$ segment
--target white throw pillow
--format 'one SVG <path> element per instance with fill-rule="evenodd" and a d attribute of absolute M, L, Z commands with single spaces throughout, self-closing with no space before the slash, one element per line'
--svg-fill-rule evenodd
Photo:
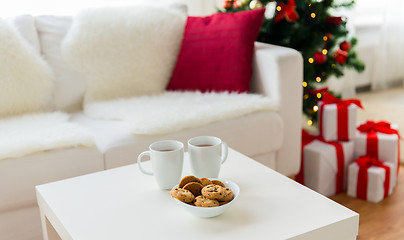
<path fill-rule="evenodd" d="M 83 76 L 82 76 L 76 71 L 71 68 L 71 66 L 64 61 L 61 55 L 61 44 L 69 29 L 72 23 L 72 17 L 68 16 L 53 16 L 45 15 L 36 17 L 36 24 L 38 31 L 39 39 L 43 56 L 52 68 L 54 72 L 55 84 L 55 90 L 53 100 L 53 110 L 70 111 L 81 110 L 86 88 L 86 82 Z"/>
<path fill-rule="evenodd" d="M 35 20 L 33 16 L 29 15 L 21 15 L 12 17 L 6 19 L 6 21 L 12 24 L 17 30 L 20 34 L 32 47 L 37 53 L 40 53 L 40 47 L 39 40 L 36 27 L 35 24 Z"/>
<path fill-rule="evenodd" d="M 13 25 L 0 18 L 0 117 L 10 116 L 32 112 L 38 112 L 47 110 L 51 100 L 53 89 L 53 85 L 52 72 L 48 64 L 44 61 L 36 50 L 21 36 Z"/>
<path fill-rule="evenodd" d="M 62 55 L 70 64 L 87 78 L 88 84 L 85 97 L 85 101 L 94 101 L 128 97 L 147 94 L 155 94 L 164 92 L 174 68 L 182 40 L 187 16 L 184 6 L 176 5 L 169 7 L 164 7 L 148 5 L 138 5 L 131 7 L 123 7 L 89 9 L 81 11 L 74 19 L 71 27 L 62 45 Z"/>

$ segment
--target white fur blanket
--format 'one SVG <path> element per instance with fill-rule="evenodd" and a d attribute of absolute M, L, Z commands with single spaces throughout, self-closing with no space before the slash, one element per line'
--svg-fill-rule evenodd
<path fill-rule="evenodd" d="M 72 25 L 62 44 L 62 53 L 64 58 L 72 67 L 83 75 L 88 81 L 85 97 L 85 101 L 99 101 L 130 97 L 146 94 L 155 94 L 164 92 L 176 62 L 177 56 L 180 48 L 187 16 L 186 11 L 183 5 L 175 4 L 169 7 L 148 5 L 139 5 L 127 7 L 112 7 L 88 9 L 83 10 L 75 17 Z"/>
<path fill-rule="evenodd" d="M 255 94 L 219 93 L 179 92 L 169 92 L 158 95 L 135 97 L 133 98 L 99 102 L 86 103 L 84 107 L 84 111 L 87 116 L 100 119 L 120 120 L 124 121 L 129 130 L 134 134 L 142 134 L 146 135 L 170 133 L 184 129 L 205 125 L 210 123 L 238 117 L 257 111 L 272 110 L 277 110 L 278 104 L 270 98 Z"/>
<path fill-rule="evenodd" d="M 37 114 L 29 114 L 18 117 L 6 118 L 0 120 L 0 160 L 10 158 L 15 158 L 20 157 L 37 152 L 46 150 L 77 146 L 93 146 L 94 144 L 93 135 L 87 130 L 73 123 L 69 122 L 69 115 L 59 112 L 53 112 L 55 113 Z"/>
<path fill-rule="evenodd" d="M 15 27 L 4 20 L 0 18 L 0 117 L 4 117 L 31 112 L 43 111 L 48 109 L 51 102 L 54 85 L 52 71 L 49 66 L 26 40 L 20 35 Z"/>

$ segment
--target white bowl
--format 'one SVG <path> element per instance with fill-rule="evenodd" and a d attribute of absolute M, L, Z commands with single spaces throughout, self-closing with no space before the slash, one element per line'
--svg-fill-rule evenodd
<path fill-rule="evenodd" d="M 219 180 L 225 184 L 227 188 L 230 188 L 233 192 L 234 196 L 233 200 L 226 204 L 221 206 L 213 207 L 199 207 L 187 204 L 175 198 L 173 198 L 177 203 L 179 205 L 184 209 L 192 214 L 202 218 L 209 218 L 218 216 L 225 212 L 236 200 L 239 196 L 240 190 L 239 186 L 235 183 L 229 180 L 223 179 L 216 179 Z M 178 185 L 174 187 L 174 188 L 178 187 Z"/>

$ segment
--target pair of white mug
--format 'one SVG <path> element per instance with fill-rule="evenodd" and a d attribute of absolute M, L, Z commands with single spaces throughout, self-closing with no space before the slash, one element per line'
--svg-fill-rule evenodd
<path fill-rule="evenodd" d="M 149 146 L 149 151 L 142 152 L 138 157 L 138 164 L 140 171 L 146 174 L 154 176 L 158 186 L 162 189 L 169 189 L 178 184 L 182 176 L 184 152 L 184 147 L 183 143 L 175 140 L 165 140 L 163 141 L 155 142 Z M 220 168 L 227 158 L 228 150 L 228 145 L 219 138 L 211 136 L 201 136 L 190 139 L 188 142 L 188 148 L 191 170 L 193 174 L 198 177 L 217 178 L 219 174 Z M 149 156 L 152 163 L 152 171 L 146 170 L 142 165 L 142 156 Z"/>

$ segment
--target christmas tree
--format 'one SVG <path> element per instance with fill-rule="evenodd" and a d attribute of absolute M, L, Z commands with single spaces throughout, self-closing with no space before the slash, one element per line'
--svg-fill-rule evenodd
<path fill-rule="evenodd" d="M 226 12 L 235 12 L 266 7 L 266 17 L 261 28 L 257 41 L 289 47 L 295 49 L 301 53 L 304 59 L 304 78 L 302 85 L 304 90 L 303 101 L 303 113 L 307 116 L 309 126 L 316 122 L 316 115 L 319 108 L 317 104 L 322 97 L 324 89 L 318 89 L 321 83 L 325 83 L 330 76 L 342 77 L 345 68 L 352 68 L 359 72 L 364 70 L 364 63 L 358 59 L 354 49 L 357 42 L 355 38 L 348 39 L 347 18 L 340 16 L 334 16 L 330 11 L 340 8 L 346 8 L 354 6 L 354 0 L 336 4 L 333 0 L 251 0 L 225 0 L 222 5 Z"/>

